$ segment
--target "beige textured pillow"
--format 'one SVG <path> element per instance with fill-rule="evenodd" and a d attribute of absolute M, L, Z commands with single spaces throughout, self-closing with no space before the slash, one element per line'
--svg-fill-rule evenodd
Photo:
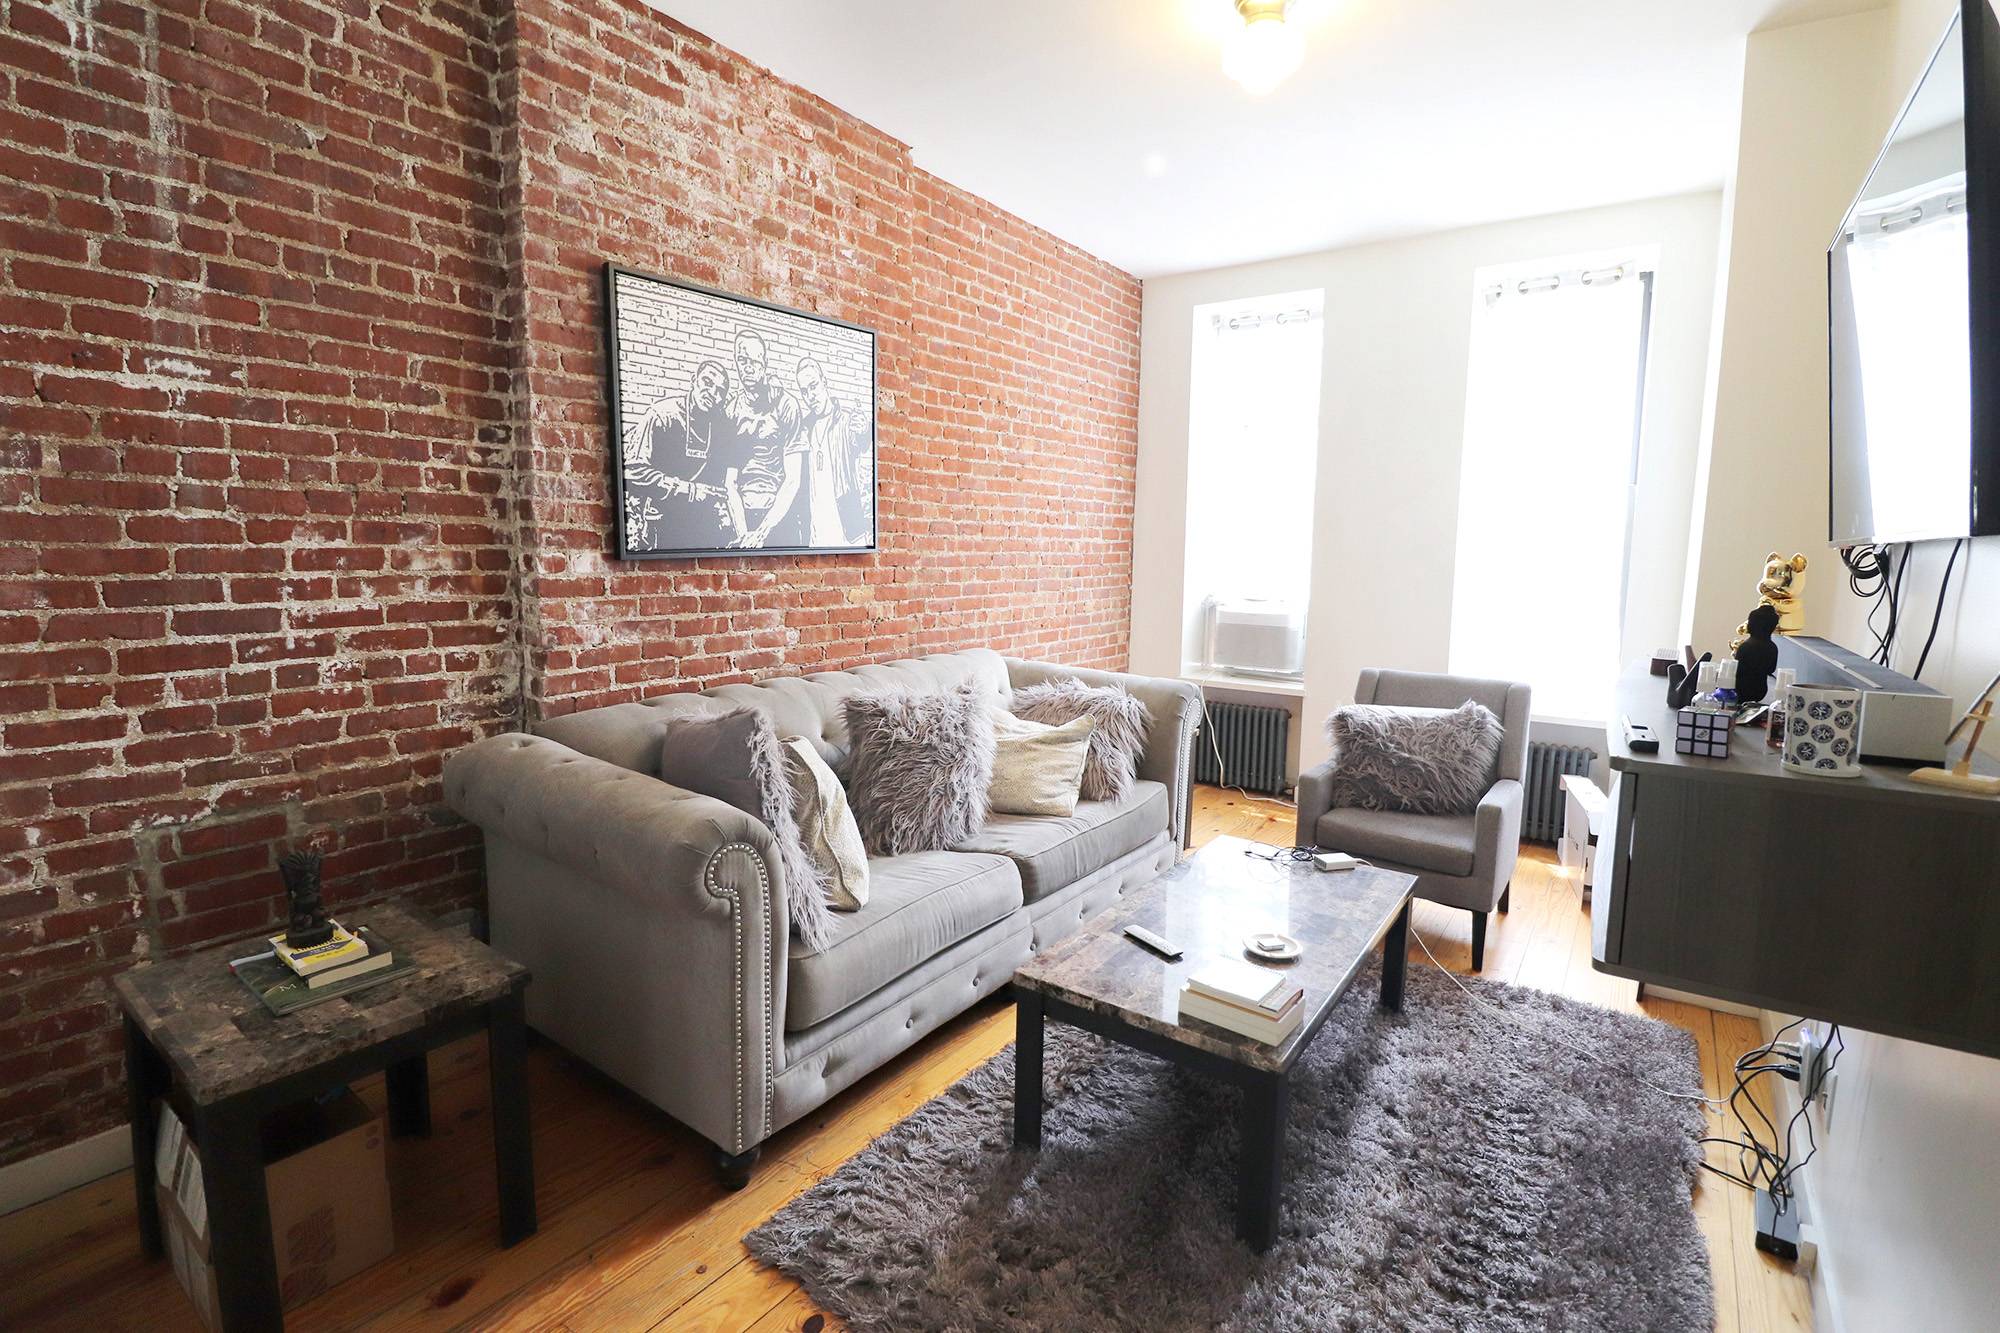
<path fill-rule="evenodd" d="M 870 897 L 866 850 L 840 781 L 805 737 L 789 736 L 780 741 L 793 794 L 793 816 L 804 852 L 825 881 L 828 906 L 841 911 L 858 910 Z"/>
<path fill-rule="evenodd" d="M 996 732 L 996 749 L 989 795 L 990 808 L 996 813 L 1067 816 L 1074 813 L 1094 725 L 1089 717 L 1080 717 L 1059 726 L 1020 719 L 1007 710 L 996 706 L 989 709 Z"/>

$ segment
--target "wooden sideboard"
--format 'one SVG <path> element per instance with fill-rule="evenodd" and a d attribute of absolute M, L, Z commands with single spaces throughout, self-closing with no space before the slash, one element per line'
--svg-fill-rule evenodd
<path fill-rule="evenodd" d="M 1727 760 L 1699 759 L 1673 753 L 1673 713 L 1665 703 L 1666 682 L 1635 666 L 1620 680 L 1617 707 L 1623 715 L 1652 727 L 1662 741 L 1659 754 L 1631 753 L 1615 716 L 1608 737 L 1614 785 L 1612 831 L 1602 841 L 1593 905 L 1593 960 L 1598 970 L 1639 981 L 1990 1056 L 2000 1056 L 2000 801 L 1915 784 L 1899 768 L 1867 765 L 1858 779 L 1825 779 L 1784 772 L 1761 727 L 1739 729 Z"/>

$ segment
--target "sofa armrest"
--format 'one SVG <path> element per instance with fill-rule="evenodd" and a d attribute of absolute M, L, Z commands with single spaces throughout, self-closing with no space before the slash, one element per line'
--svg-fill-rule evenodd
<path fill-rule="evenodd" d="M 452 754 L 444 769 L 445 801 L 488 835 L 489 904 L 495 944 L 521 954 L 537 976 L 528 1001 L 557 1028 L 548 1034 L 635 1088 L 730 1152 L 741 1152 L 768 1135 L 770 1098 L 779 1063 L 788 932 L 785 885 L 773 834 L 760 820 L 726 803 L 583 754 L 546 738 L 512 733 L 489 738 Z M 639 1085 L 652 1079 L 630 1072 L 648 1062 L 678 1065 L 682 1075 L 665 1089 Z M 649 951 L 650 969 L 607 969 L 603 959 L 613 948 Z M 640 1005 L 650 1043 L 670 1042 L 673 1051 L 634 1050 Z"/>
<path fill-rule="evenodd" d="M 1311 848 L 1317 845 L 1317 825 L 1319 820 L 1332 806 L 1331 787 L 1335 764 L 1330 758 L 1313 769 L 1301 773 L 1296 790 L 1296 808 L 1295 846 Z"/>
<path fill-rule="evenodd" d="M 1522 782 L 1512 779 L 1500 779 L 1483 798 L 1475 811 L 1474 844 L 1475 855 L 1474 874 L 1491 874 L 1496 900 L 1511 878 L 1519 851 L 1524 798 Z"/>
<path fill-rule="evenodd" d="M 1118 685 L 1146 704 L 1151 718 L 1145 750 L 1138 763 L 1138 776 L 1167 786 L 1170 799 L 1170 832 L 1177 843 L 1186 847 L 1192 787 L 1191 760 L 1193 739 L 1203 717 L 1199 688 L 1185 681 L 1006 658 L 1011 688 L 1017 689 L 1062 677 L 1074 677 L 1089 685 Z"/>

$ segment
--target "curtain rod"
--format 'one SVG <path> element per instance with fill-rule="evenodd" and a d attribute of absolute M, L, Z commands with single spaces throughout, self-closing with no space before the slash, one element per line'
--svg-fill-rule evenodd
<path fill-rule="evenodd" d="M 1566 285 L 1604 286 L 1614 284 L 1641 271 L 1633 262 L 1610 267 L 1591 270 L 1571 270 L 1528 278 L 1509 283 L 1496 283 L 1484 288 L 1482 294 L 1489 304 L 1507 294 L 1510 290 L 1521 295 L 1552 291 Z"/>
<path fill-rule="evenodd" d="M 1320 316 L 1320 311 L 1305 307 L 1271 312 L 1255 312 L 1226 317 L 1219 314 L 1211 316 L 1214 329 L 1255 327 L 1267 323 L 1281 324 L 1307 322 Z"/>

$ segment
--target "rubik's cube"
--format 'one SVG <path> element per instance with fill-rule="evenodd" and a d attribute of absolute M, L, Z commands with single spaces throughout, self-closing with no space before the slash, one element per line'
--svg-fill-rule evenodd
<path fill-rule="evenodd" d="M 1675 737 L 1675 751 L 1680 754 L 1708 758 L 1727 758 L 1734 718 L 1732 714 L 1704 709 L 1683 708 L 1678 710 Z"/>

